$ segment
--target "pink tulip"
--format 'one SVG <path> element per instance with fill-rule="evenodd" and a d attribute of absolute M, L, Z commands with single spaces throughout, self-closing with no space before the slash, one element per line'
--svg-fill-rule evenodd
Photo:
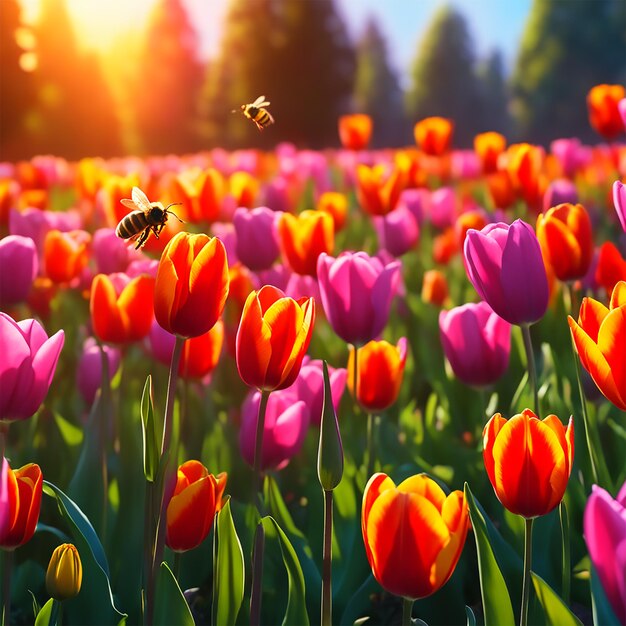
<path fill-rule="evenodd" d="M 443 230 L 445 228 L 453 225 L 455 220 L 456 204 L 455 192 L 452 188 L 446 187 L 442 187 L 432 192 L 430 198 L 430 220 L 435 227 Z"/>
<path fill-rule="evenodd" d="M 387 323 L 392 299 L 396 293 L 401 277 L 399 260 L 384 265 L 377 257 L 371 257 L 364 252 L 346 252 L 334 259 L 323 252 L 318 259 L 317 270 L 321 299 L 326 316 L 336 334 L 346 342 L 355 345 L 362 345 L 379 336 Z"/>
<path fill-rule="evenodd" d="M 277 229 L 277 220 L 281 214 L 273 211 L 266 207 L 259 207 L 251 210 L 239 207 L 235 212 L 233 221 L 236 237 L 236 253 L 239 260 L 250 269 L 254 271 L 268 269 L 273 265 L 280 253 Z"/>
<path fill-rule="evenodd" d="M 263 199 L 265 206 L 276 212 L 288 212 L 292 210 L 292 201 L 290 197 L 290 188 L 288 180 L 283 176 L 279 174 L 266 184 L 263 190 Z"/>
<path fill-rule="evenodd" d="M 10 526 L 12 521 L 10 517 L 8 489 L 8 463 L 5 457 L 3 455 L 0 467 L 0 537 L 5 536 Z"/>
<path fill-rule="evenodd" d="M 156 278 L 159 262 L 158 260 L 148 259 L 142 259 L 140 260 L 131 261 L 127 268 L 125 273 L 132 279 L 140 275 L 145 274 Z"/>
<path fill-rule="evenodd" d="M 300 372 L 294 386 L 298 399 L 304 401 L 309 410 L 312 424 L 319 427 L 321 420 L 323 405 L 323 394 L 324 388 L 322 364 L 322 360 L 312 360 L 305 356 Z M 345 388 L 347 372 L 345 368 L 336 368 L 328 367 L 334 410 L 337 412 Z"/>
<path fill-rule="evenodd" d="M 496 313 L 511 324 L 531 324 L 542 318 L 548 308 L 549 292 L 546 272 L 539 243 L 532 227 L 518 218 L 510 225 L 503 223 L 489 224 L 480 231 L 470 229 L 467 233 L 464 244 L 464 260 L 467 275 L 481 298 L 487 302 Z"/>
<path fill-rule="evenodd" d="M 622 119 L 623 124 L 625 129 L 626 129 L 626 98 L 622 98 L 618 103 L 618 110 Z"/>
<path fill-rule="evenodd" d="M 590 557 L 608 600 L 620 624 L 626 624 L 626 481 L 615 500 L 608 492 L 596 485 L 592 485 L 592 492 L 588 499 L 584 514 L 584 535 Z"/>
<path fill-rule="evenodd" d="M 110 228 L 103 228 L 96 231 L 93 236 L 92 243 L 92 255 L 96 263 L 96 273 L 110 274 L 116 272 L 125 272 L 131 261 L 141 259 L 142 255 L 126 242 L 117 236 L 114 229 Z"/>
<path fill-rule="evenodd" d="M 79 359 L 76 375 L 76 382 L 78 389 L 87 405 L 92 405 L 98 390 L 101 386 L 102 380 L 102 359 L 100 350 L 94 338 L 90 337 L 85 341 L 81 355 Z M 121 359 L 121 354 L 120 350 L 110 345 L 104 345 L 103 347 L 108 363 L 109 381 L 113 378 L 119 367 Z"/>
<path fill-rule="evenodd" d="M 623 230 L 626 232 L 626 186 L 619 180 L 614 182 L 613 187 L 613 203 Z M 626 102 L 625 98 L 624 102 Z"/>
<path fill-rule="evenodd" d="M 466 180 L 475 179 L 480 176 L 482 169 L 480 159 L 474 150 L 456 150 L 452 152 L 451 159 L 451 166 L 454 177 Z"/>
<path fill-rule="evenodd" d="M 568 179 L 556 179 L 549 184 L 544 194 L 543 207 L 544 212 L 557 205 L 565 203 L 570 203 L 574 204 L 578 203 L 578 193 L 576 187 L 572 181 Z"/>
<path fill-rule="evenodd" d="M 43 243 L 47 233 L 51 230 L 58 230 L 65 232 L 80 229 L 82 225 L 79 214 L 75 211 L 56 212 L 48 211 L 32 208 L 28 208 L 20 212 L 14 209 L 9 212 L 9 232 L 13 235 L 20 235 L 31 238 L 34 242 L 39 253 L 43 254 Z"/>
<path fill-rule="evenodd" d="M 239 261 L 236 250 L 236 239 L 235 230 L 233 224 L 225 222 L 214 222 L 211 227 L 211 235 L 217 237 L 222 241 L 226 250 L 228 265 L 231 266 L 237 263 Z"/>
<path fill-rule="evenodd" d="M 506 371 L 509 361 L 511 337 L 511 325 L 494 313 L 486 302 L 465 304 L 447 311 L 441 311 L 439 317 L 440 335 L 444 353 L 456 377 L 466 384 L 475 387 L 482 387 L 495 383 Z"/>
<path fill-rule="evenodd" d="M 414 216 L 419 227 L 423 223 L 425 216 L 430 215 L 430 209 L 431 195 L 429 190 L 424 188 L 404 189 L 400 194 L 396 208 L 406 207 Z"/>
<path fill-rule="evenodd" d="M 49 338 L 41 325 L 34 318 L 16 322 L 7 314 L 0 312 L 0 353 L 3 357 L 0 361 L 0 420 L 9 421 L 28 418 L 35 414 L 47 395 L 56 367 L 60 352 L 64 343 L 64 331 L 60 330 Z"/>
<path fill-rule="evenodd" d="M 265 418 L 261 459 L 261 469 L 275 468 L 280 469 L 287 465 L 290 459 L 299 452 L 304 442 L 309 424 L 310 416 L 309 409 L 303 400 L 298 400 L 293 388 L 275 391 L 269 396 Z M 240 438 L 240 448 L 243 456 L 248 464 L 253 465 L 256 436 L 256 431 L 261 394 L 257 391 L 250 394 L 246 397 L 242 407 Z"/>
<path fill-rule="evenodd" d="M 269 269 L 256 272 L 251 275 L 254 288 L 256 291 L 265 285 L 272 285 L 285 292 L 286 292 L 290 279 L 293 273 L 286 265 L 280 263 L 273 266 Z"/>
<path fill-rule="evenodd" d="M 550 146 L 552 153 L 560 163 L 565 176 L 571 177 L 581 165 L 583 160 L 583 146 L 578 138 L 561 138 L 553 141 Z"/>
<path fill-rule="evenodd" d="M 399 205 L 392 211 L 384 216 L 375 216 L 373 219 L 378 236 L 380 248 L 389 251 L 393 256 L 397 257 L 401 256 L 413 248 L 417 243 L 419 236 L 419 227 L 416 219 L 412 212 L 405 206 Z"/>
<path fill-rule="evenodd" d="M 0 307 L 7 307 L 25 301 L 29 294 L 34 280 L 37 275 L 39 264 L 35 244 L 31 238 L 17 235 L 10 235 L 0 240 L 0 289 Z"/>

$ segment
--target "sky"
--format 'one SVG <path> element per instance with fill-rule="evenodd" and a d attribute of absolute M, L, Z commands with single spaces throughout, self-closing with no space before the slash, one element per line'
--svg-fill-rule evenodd
<path fill-rule="evenodd" d="M 447 0 L 335 0 L 352 37 L 358 38 L 369 15 L 375 16 L 387 40 L 391 63 L 403 82 L 406 81 L 411 61 L 415 55 L 420 40 L 434 13 Z M 532 0 L 449 0 L 451 4 L 465 15 L 478 57 L 483 57 L 495 48 L 502 50 L 507 68 L 512 67 L 520 38 Z M 138 25 L 143 26 L 156 0 L 65 0 L 81 42 L 86 47 L 104 51 L 119 37 L 132 37 Z M 221 25 L 229 0 L 183 0 L 199 34 L 202 54 L 205 59 L 215 55 L 219 48 Z M 40 0 L 21 0 L 26 21 L 36 21 Z"/>

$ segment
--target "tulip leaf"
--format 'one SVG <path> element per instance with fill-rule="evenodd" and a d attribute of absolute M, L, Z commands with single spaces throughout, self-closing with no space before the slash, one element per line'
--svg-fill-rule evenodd
<path fill-rule="evenodd" d="M 470 607 L 466 605 L 465 607 L 466 617 L 467 619 L 466 626 L 476 626 L 476 619 L 475 615 L 473 611 Z"/>
<path fill-rule="evenodd" d="M 479 509 L 467 482 L 465 488 L 465 495 L 468 503 L 471 521 L 476 543 L 481 591 L 484 613 L 484 620 L 485 626 L 515 623 L 513 611 L 508 590 L 489 540 L 485 519 Z"/>
<path fill-rule="evenodd" d="M 154 618 L 153 622 L 154 626 L 170 626 L 174 624 L 178 626 L 194 626 L 195 623 L 187 602 L 171 570 L 166 562 L 162 562 L 159 571 L 156 584 L 156 588 L 154 614 Z"/>
<path fill-rule="evenodd" d="M 234 625 L 244 597 L 245 570 L 244 559 L 241 545 L 234 524 L 230 507 L 230 498 L 228 498 L 217 515 L 216 530 L 217 554 L 214 558 L 214 580 L 212 611 L 213 617 L 212 624 L 224 626 Z"/>
<path fill-rule="evenodd" d="M 288 579 L 288 585 L 287 606 L 282 625 L 286 626 L 290 624 L 297 624 L 303 626 L 309 626 L 309 621 L 306 609 L 306 601 L 305 580 L 293 546 L 286 535 L 275 520 L 269 516 L 265 516 L 261 521 L 266 532 L 271 532 L 277 535 L 284 564 L 287 571 Z"/>
<path fill-rule="evenodd" d="M 143 390 L 140 409 L 141 415 L 143 442 L 143 460 L 144 474 L 147 481 L 154 482 L 157 474 L 159 458 L 159 453 L 157 429 L 155 424 L 152 395 L 152 377 L 148 374 Z"/>
<path fill-rule="evenodd" d="M 574 615 L 563 601 L 549 585 L 540 577 L 533 572 L 531 573 L 533 584 L 539 601 L 545 613 L 548 623 L 553 624 L 558 624 L 561 626 L 582 626 L 582 622 Z"/>
<path fill-rule="evenodd" d="M 49 626 L 52 615 L 54 604 L 54 599 L 50 598 L 39 611 L 35 621 L 34 626 Z M 56 619 L 51 623 L 56 624 Z M 57 613 L 58 615 L 58 608 Z"/>
<path fill-rule="evenodd" d="M 73 424 L 57 413 L 54 413 L 54 419 L 65 444 L 71 447 L 78 445 L 83 441 L 84 434 L 83 433 L 83 429 Z"/>
<path fill-rule="evenodd" d="M 615 614 L 607 598 L 600 581 L 594 568 L 591 566 L 591 593 L 593 620 L 593 624 L 597 626 L 619 626 L 620 623 Z"/>

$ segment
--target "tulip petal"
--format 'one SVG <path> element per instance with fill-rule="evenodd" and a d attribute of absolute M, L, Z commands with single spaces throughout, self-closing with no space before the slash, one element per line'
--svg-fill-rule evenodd
<path fill-rule="evenodd" d="M 236 339 L 237 365 L 240 376 L 248 385 L 258 387 L 263 384 L 271 357 L 271 329 L 263 322 L 260 300 L 255 292 L 251 292 L 245 303 Z"/>
<path fill-rule="evenodd" d="M 599 330 L 598 337 L 598 348 L 605 357 L 611 368 L 613 378 L 617 392 L 622 404 L 626 405 L 626 306 L 622 306 L 611 311 L 604 320 Z"/>

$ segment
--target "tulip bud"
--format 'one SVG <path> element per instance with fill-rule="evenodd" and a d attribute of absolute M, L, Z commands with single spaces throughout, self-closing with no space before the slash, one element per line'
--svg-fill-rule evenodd
<path fill-rule="evenodd" d="M 336 413 L 333 405 L 330 380 L 326 361 L 323 361 L 324 393 L 324 400 L 320 430 L 320 435 L 317 466 L 318 476 L 322 488 L 326 491 L 331 491 L 337 487 L 341 481 L 343 473 L 344 461 L 341 437 Z"/>
<path fill-rule="evenodd" d="M 80 592 L 82 580 L 82 565 L 78 551 L 74 545 L 69 543 L 65 543 L 57 547 L 52 554 L 47 570 L 45 582 L 47 591 L 50 596 L 56 600 L 61 601 L 73 598 Z"/>

